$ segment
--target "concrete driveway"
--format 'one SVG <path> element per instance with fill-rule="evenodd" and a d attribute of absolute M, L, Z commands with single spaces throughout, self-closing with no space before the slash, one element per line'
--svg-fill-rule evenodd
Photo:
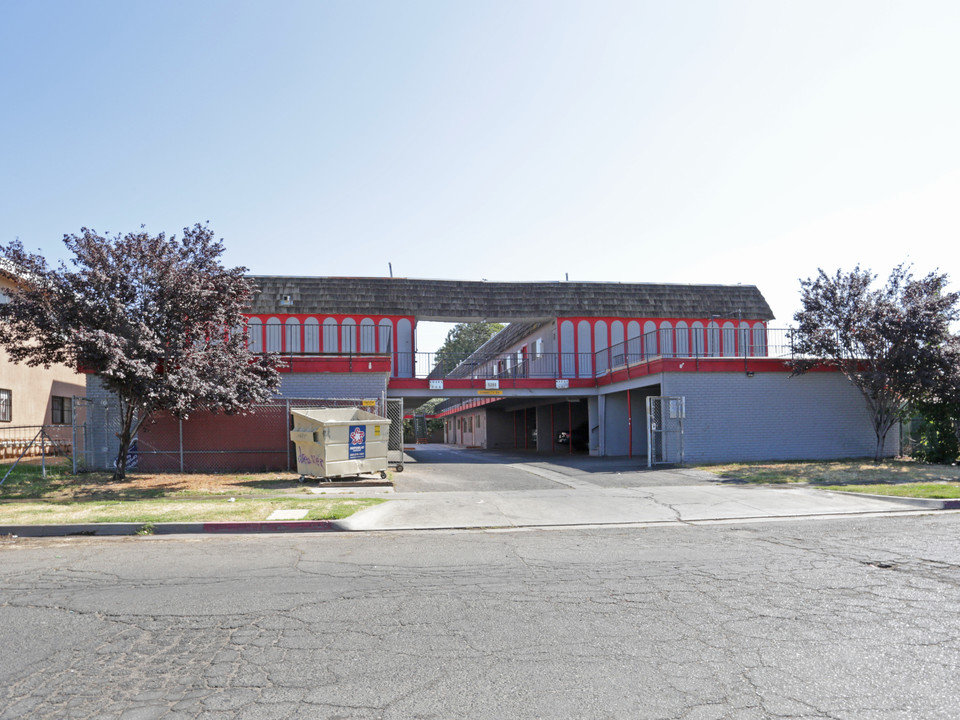
<path fill-rule="evenodd" d="M 829 492 L 802 486 L 752 486 L 728 483 L 708 472 L 687 468 L 647 471 L 639 460 L 532 455 L 466 450 L 443 446 L 427 446 L 411 451 L 403 473 L 395 475 L 395 489 L 390 502 L 358 513 L 340 523 L 347 530 L 547 527 L 552 526 L 689 523 L 756 519 L 928 512 L 900 500 Z"/>
<path fill-rule="evenodd" d="M 688 468 L 647 470 L 644 458 L 602 458 L 576 454 L 572 455 L 478 450 L 469 450 L 447 445 L 421 445 L 406 452 L 405 472 L 393 475 L 395 488 L 400 493 L 550 490 L 583 487 L 612 488 L 710 484 L 718 482 L 716 475 Z"/>

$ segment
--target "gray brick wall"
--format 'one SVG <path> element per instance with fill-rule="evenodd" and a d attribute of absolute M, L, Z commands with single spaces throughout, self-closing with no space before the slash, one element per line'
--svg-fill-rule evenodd
<path fill-rule="evenodd" d="M 98 377 L 94 375 L 86 375 L 86 393 L 87 403 L 85 441 L 85 466 L 90 470 L 112 469 L 119 449 L 119 441 L 116 434 L 119 429 L 120 407 L 117 398 L 112 392 L 105 388 Z"/>
<path fill-rule="evenodd" d="M 288 398 L 379 398 L 386 394 L 388 375 L 375 373 L 294 373 L 283 375 L 278 396 Z"/>
<path fill-rule="evenodd" d="M 860 392 L 838 373 L 816 372 L 792 378 L 785 373 L 758 373 L 753 378 L 740 373 L 669 373 L 662 377 L 662 394 L 686 396 L 685 457 L 688 463 L 780 459 L 825 459 L 873 456 L 876 441 L 866 406 Z M 888 434 L 885 450 L 888 455 L 898 452 L 897 427 Z"/>

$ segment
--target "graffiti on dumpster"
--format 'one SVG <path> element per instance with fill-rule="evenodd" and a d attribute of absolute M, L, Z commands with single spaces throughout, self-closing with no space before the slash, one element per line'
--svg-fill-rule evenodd
<path fill-rule="evenodd" d="M 297 451 L 297 459 L 298 463 L 306 465 L 317 465 L 323 468 L 325 460 L 317 455 L 307 454 L 303 450 L 298 448 Z"/>

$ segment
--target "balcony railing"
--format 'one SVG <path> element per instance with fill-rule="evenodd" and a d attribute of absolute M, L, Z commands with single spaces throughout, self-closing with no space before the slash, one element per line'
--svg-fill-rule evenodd
<path fill-rule="evenodd" d="M 789 358 L 794 356 L 788 329 L 750 328 L 660 329 L 593 352 L 533 353 L 529 351 L 494 354 L 473 354 L 467 357 L 452 357 L 446 354 L 394 351 L 386 342 L 382 348 L 363 343 L 348 343 L 335 352 L 279 352 L 279 356 L 287 362 L 299 358 L 352 358 L 358 356 L 378 355 L 390 358 L 392 377 L 426 379 L 526 379 L 599 378 L 609 372 L 658 359 L 680 359 Z"/>
<path fill-rule="evenodd" d="M 793 356 L 788 329 L 753 328 L 733 329 L 728 328 L 686 329 L 671 328 L 654 331 L 590 353 L 542 353 L 538 355 L 516 352 L 487 355 L 474 354 L 466 358 L 457 358 L 431 353 L 398 354 L 401 364 L 395 369 L 408 374 L 395 372 L 395 376 L 437 379 L 525 379 L 598 378 L 611 371 L 657 359 L 770 358 L 789 358 Z"/>

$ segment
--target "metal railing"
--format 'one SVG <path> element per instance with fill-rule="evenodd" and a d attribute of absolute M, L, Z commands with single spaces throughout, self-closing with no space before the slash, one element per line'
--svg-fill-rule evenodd
<path fill-rule="evenodd" d="M 793 357 L 789 329 L 754 328 L 681 328 L 659 329 L 590 353 L 571 352 L 530 354 L 513 352 L 487 355 L 475 353 L 463 359 L 432 353 L 413 353 L 406 365 L 413 368 L 413 377 L 436 379 L 528 379 L 595 378 L 614 370 L 658 359 L 772 358 L 781 359 Z"/>
<path fill-rule="evenodd" d="M 69 453 L 72 447 L 72 425 L 37 425 L 35 426 L 16 426 L 0 427 L 0 459 L 15 459 L 26 451 L 25 456 L 41 456 L 42 454 Z"/>
<path fill-rule="evenodd" d="M 426 379 L 532 379 L 597 378 L 613 370 L 659 359 L 764 358 L 789 358 L 794 356 L 789 329 L 774 329 L 757 326 L 750 328 L 723 327 L 667 328 L 655 330 L 592 352 L 535 353 L 531 351 L 483 354 L 455 357 L 448 354 L 388 350 L 364 353 L 360 346 L 351 343 L 339 352 L 290 351 L 286 348 L 276 355 L 287 363 L 298 358 L 354 358 L 358 356 L 380 355 L 391 359 L 391 377 Z"/>
<path fill-rule="evenodd" d="M 344 355 L 369 354 L 389 354 L 393 352 L 392 328 L 384 325 L 301 323 L 297 321 L 288 323 L 249 321 L 247 328 L 247 342 L 249 350 L 254 353 L 276 353 L 284 355 L 319 354 Z"/>

